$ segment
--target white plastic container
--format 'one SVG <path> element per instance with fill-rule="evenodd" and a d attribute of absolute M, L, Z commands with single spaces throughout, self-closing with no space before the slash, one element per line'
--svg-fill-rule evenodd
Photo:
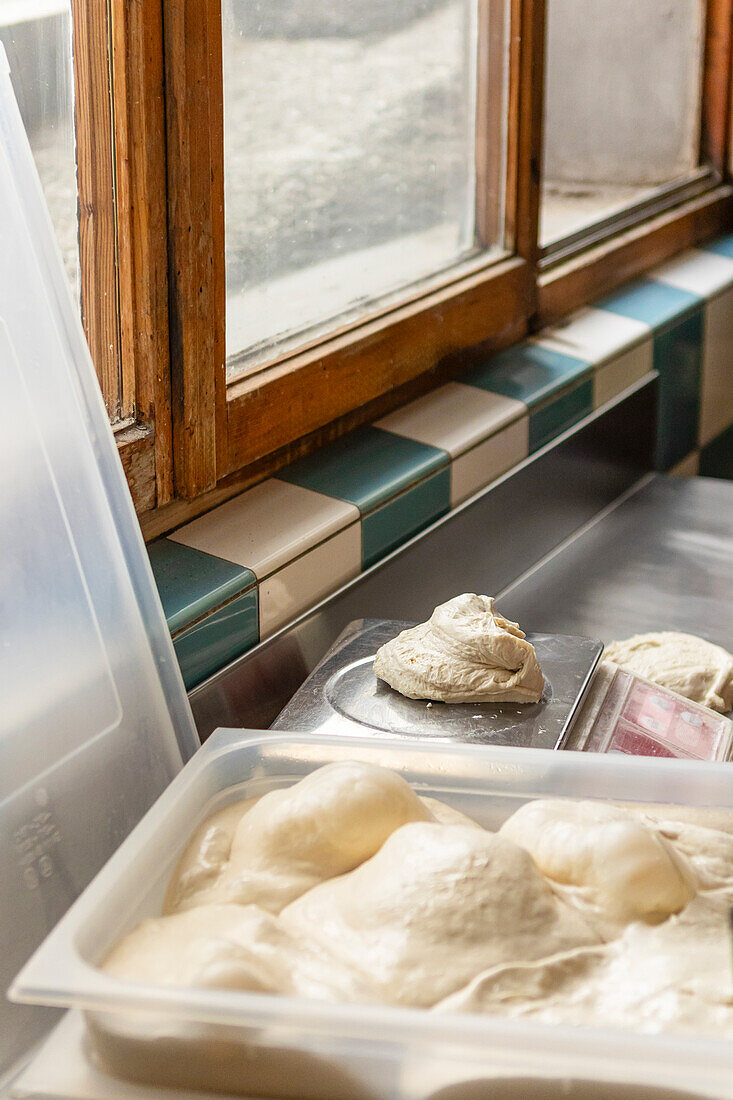
<path fill-rule="evenodd" d="M 198 746 L 198 738 L 76 305 L 72 300 L 0 44 L 0 483 L 0 1010 L 0 1085 L 49 1025 L 48 1013 L 11 1006 L 3 994 L 19 968 Z"/>
<path fill-rule="evenodd" d="M 733 1049 L 717 1039 L 671 1035 L 645 1036 L 628 1031 L 572 1028 L 487 1017 L 438 1015 L 422 1010 L 333 1004 L 254 993 L 145 986 L 112 979 L 96 968 L 116 941 L 143 917 L 159 914 L 167 881 L 192 831 L 205 817 L 233 800 L 251 797 L 290 784 L 326 762 L 358 758 L 397 770 L 422 794 L 435 795 L 494 829 L 527 798 L 555 796 L 724 807 L 731 802 L 729 772 L 715 764 L 663 760 L 599 758 L 578 754 L 394 740 L 388 742 L 220 730 L 195 755 L 21 972 L 11 993 L 19 999 L 79 1007 L 85 1011 L 92 1047 L 111 1072 L 170 1087 L 221 1089 L 247 1095 L 345 1100 L 349 1097 L 410 1100 L 438 1095 L 438 1087 L 460 1086 L 466 1096 L 466 1081 L 492 1081 L 492 1097 L 501 1082 L 524 1081 L 512 1095 L 643 1095 L 643 1086 L 718 1098 L 733 1097 Z M 567 1089 L 569 1080 L 592 1082 L 577 1092 L 536 1092 L 540 1088 Z M 600 1094 L 601 1081 L 614 1091 Z"/>

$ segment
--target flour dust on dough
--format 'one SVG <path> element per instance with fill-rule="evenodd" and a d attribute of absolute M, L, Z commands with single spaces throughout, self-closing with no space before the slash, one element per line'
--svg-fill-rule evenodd
<path fill-rule="evenodd" d="M 544 679 L 533 647 L 517 624 L 503 618 L 494 608 L 493 597 L 466 593 L 437 606 L 428 621 L 402 632 L 378 650 L 374 662 L 375 676 L 406 697 L 456 703 L 504 702 L 535 703 L 540 700 L 544 687 Z"/>
<path fill-rule="evenodd" d="M 691 634 L 672 632 L 659 632 L 636 635 L 627 639 L 610 643 L 604 650 L 604 659 L 693 701 L 724 714 L 733 709 L 733 656 L 721 647 Z"/>

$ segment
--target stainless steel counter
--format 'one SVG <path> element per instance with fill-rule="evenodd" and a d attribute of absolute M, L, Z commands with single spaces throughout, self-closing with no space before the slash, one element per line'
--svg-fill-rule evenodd
<path fill-rule="evenodd" d="M 639 632 L 674 629 L 699 634 L 733 650 L 733 483 L 703 478 L 683 479 L 653 475 L 636 488 L 500 593 L 502 613 L 538 631 L 586 634 L 608 641 Z"/>

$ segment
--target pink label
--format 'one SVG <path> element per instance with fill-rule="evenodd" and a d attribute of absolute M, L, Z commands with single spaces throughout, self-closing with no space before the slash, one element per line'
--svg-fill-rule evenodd
<path fill-rule="evenodd" d="M 700 759 L 711 760 L 717 759 L 722 737 L 725 732 L 725 720 L 671 693 L 648 684 L 636 681 L 633 685 L 622 711 L 622 717 L 638 729 L 640 733 L 648 734 L 654 741 L 669 746 L 669 752 L 641 751 L 643 755 L 689 756 Z"/>
<path fill-rule="evenodd" d="M 620 718 L 615 727 L 606 751 L 610 753 L 621 753 L 631 755 L 639 755 L 670 758 L 681 757 L 685 754 L 676 752 L 666 747 L 661 743 Z"/>

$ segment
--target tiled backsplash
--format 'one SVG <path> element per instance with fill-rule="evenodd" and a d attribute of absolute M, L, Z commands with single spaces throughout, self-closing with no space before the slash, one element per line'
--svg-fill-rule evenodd
<path fill-rule="evenodd" d="M 733 235 L 685 253 L 635 283 L 558 325 L 494 356 L 468 373 L 372 424 L 351 433 L 149 546 L 151 561 L 186 684 L 191 687 L 280 628 L 593 411 L 615 398 L 654 369 L 660 374 L 656 456 L 658 469 L 733 477 Z"/>

